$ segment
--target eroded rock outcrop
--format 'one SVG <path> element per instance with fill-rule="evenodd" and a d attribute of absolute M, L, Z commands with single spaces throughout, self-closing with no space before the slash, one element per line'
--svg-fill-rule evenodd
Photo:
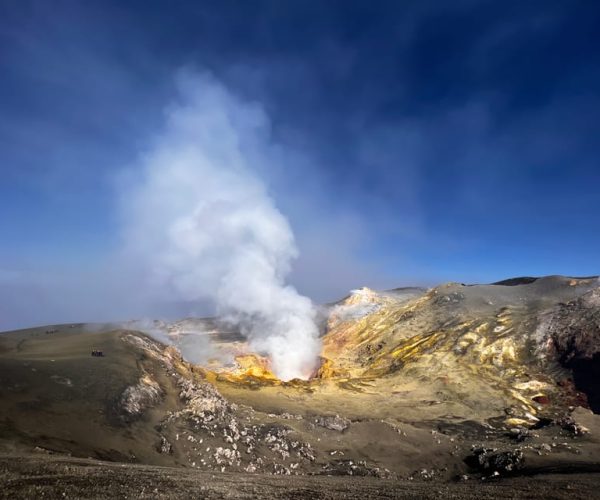
<path fill-rule="evenodd" d="M 127 387 L 122 394 L 119 400 L 119 408 L 121 411 L 121 418 L 126 421 L 131 421 L 141 416 L 145 410 L 154 406 L 159 403 L 163 395 L 163 391 L 158 383 L 148 374 L 144 374 L 139 380 L 137 384 Z"/>
<path fill-rule="evenodd" d="M 525 461 L 523 452 L 518 449 L 514 450 L 500 451 L 488 448 L 477 447 L 469 457 L 465 460 L 468 465 L 482 473 L 489 476 L 514 474 L 525 466 Z"/>
<path fill-rule="evenodd" d="M 574 392 L 579 391 L 585 395 L 586 403 L 597 412 L 600 412 L 600 387 L 597 382 L 600 378 L 600 288 L 596 288 L 575 299 L 558 305 L 543 315 L 537 332 L 542 346 L 546 349 L 546 356 L 557 361 L 572 372 Z M 565 380 L 562 385 L 569 387 L 569 380 Z"/>

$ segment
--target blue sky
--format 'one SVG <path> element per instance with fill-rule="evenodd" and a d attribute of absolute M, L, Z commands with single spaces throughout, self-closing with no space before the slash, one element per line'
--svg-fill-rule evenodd
<path fill-rule="evenodd" d="M 600 144 L 596 132 L 600 108 L 600 7 L 593 2 L 470 2 L 300 1 L 94 2 L 2 1 L 0 7 L 0 329 L 42 322 L 113 319 L 142 314 L 169 315 L 187 314 L 186 306 L 156 304 L 149 310 L 122 301 L 113 305 L 107 285 L 97 286 L 97 273 L 121 244 L 117 206 L 119 178 L 163 126 L 165 109 L 176 97 L 175 78 L 182 68 L 210 72 L 233 94 L 263 107 L 269 119 L 272 146 L 279 151 L 280 162 L 254 166 L 281 211 L 290 219 L 301 252 L 290 281 L 317 301 L 333 300 L 355 286 L 387 287 L 448 281 L 487 282 L 519 275 L 597 275 L 600 243 Z"/>

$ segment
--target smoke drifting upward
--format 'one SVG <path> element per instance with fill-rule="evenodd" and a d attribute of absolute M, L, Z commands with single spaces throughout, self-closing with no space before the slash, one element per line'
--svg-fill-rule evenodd
<path fill-rule="evenodd" d="M 285 283 L 291 262 L 297 255 L 293 234 L 286 218 L 277 210 L 263 183 L 251 169 L 255 162 L 267 161 L 270 149 L 268 120 L 260 105 L 240 101 L 210 75 L 185 73 L 178 77 L 179 100 L 167 109 L 165 129 L 139 159 L 125 190 L 123 200 L 125 224 L 126 253 L 149 276 L 147 285 L 156 294 L 192 302 L 211 300 L 223 321 L 238 326 L 253 349 L 269 356 L 273 370 L 281 379 L 306 378 L 314 368 L 319 351 L 319 334 L 315 321 L 316 311 L 310 300 Z"/>

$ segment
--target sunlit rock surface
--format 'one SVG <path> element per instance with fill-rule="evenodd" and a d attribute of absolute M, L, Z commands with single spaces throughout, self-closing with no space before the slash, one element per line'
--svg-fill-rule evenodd
<path fill-rule="evenodd" d="M 508 284 L 467 286 L 455 283 L 445 284 L 421 294 L 395 296 L 390 293 L 377 294 L 365 288 L 357 291 L 332 309 L 328 330 L 323 339 L 323 363 L 330 378 L 338 378 L 340 384 L 357 383 L 362 380 L 395 392 L 418 382 L 421 391 L 428 386 L 438 400 L 462 404 L 475 410 L 484 407 L 491 411 L 507 411 L 513 423 L 534 424 L 538 421 L 537 414 L 544 411 L 544 406 L 567 406 L 581 399 L 571 382 L 572 375 L 564 364 L 569 356 L 593 358 L 597 352 L 599 329 L 598 280 L 548 277 L 535 280 L 515 281 Z M 355 308 L 363 314 L 343 314 Z M 574 351 L 569 355 L 567 345 Z"/>
<path fill-rule="evenodd" d="M 585 375 L 593 376 L 596 372 L 586 366 L 578 371 L 582 363 L 591 363 L 597 355 L 599 328 L 598 297 L 600 284 L 597 278 L 570 278 L 556 276 L 540 278 L 518 278 L 491 285 L 464 285 L 452 282 L 430 289 L 409 288 L 378 292 L 365 287 L 353 290 L 348 297 L 329 307 L 327 325 L 322 340 L 322 350 L 319 366 L 309 381 L 280 382 L 271 372 L 268 359 L 249 351 L 244 341 L 227 332 L 221 340 L 217 329 L 211 333 L 223 352 L 229 352 L 233 361 L 205 363 L 208 373 L 213 373 L 215 382 L 232 385 L 301 387 L 318 398 L 327 398 L 338 391 L 361 395 L 363 399 L 391 396 L 411 406 L 409 412 L 418 412 L 420 407 L 429 406 L 429 417 L 435 418 L 445 412 L 464 419 L 476 416 L 482 421 L 493 418 L 502 418 L 505 425 L 535 426 L 545 416 L 573 405 L 590 406 L 590 397 L 595 405 L 596 392 L 583 390 Z"/>

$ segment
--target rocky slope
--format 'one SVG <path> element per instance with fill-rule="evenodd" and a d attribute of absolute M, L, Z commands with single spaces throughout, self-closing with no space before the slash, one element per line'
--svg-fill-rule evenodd
<path fill-rule="evenodd" d="M 533 425 L 540 421 L 536 415 L 552 414 L 573 404 L 594 405 L 595 391 L 582 379 L 573 385 L 573 367 L 579 359 L 593 363 L 600 346 L 600 284 L 596 278 L 580 279 L 549 277 L 504 285 L 471 286 L 449 283 L 423 293 L 379 294 L 362 289 L 332 309 L 327 333 L 323 340 L 324 368 L 321 375 L 349 384 L 365 381 L 398 391 L 417 382 L 421 388 L 428 387 L 439 396 L 440 403 L 460 404 L 473 411 L 507 415 L 506 424 Z"/>
<path fill-rule="evenodd" d="M 311 380 L 282 382 L 270 372 L 267 360 L 249 350 L 243 339 L 234 332 L 222 332 L 215 321 L 190 319 L 170 325 L 153 324 L 161 338 L 180 346 L 183 351 L 206 349 L 199 365 L 185 360 L 174 345 L 168 346 L 145 334 L 129 329 L 85 329 L 80 325 L 45 327 L 0 335 L 0 451 L 7 453 L 67 454 L 78 457 L 185 467 L 218 472 L 371 476 L 380 478 L 428 480 L 531 473 L 535 471 L 600 471 L 600 422 L 588 408 L 597 409 L 600 320 L 600 284 L 596 278 L 545 277 L 509 280 L 498 284 L 469 286 L 451 283 L 428 290 L 413 288 L 380 292 L 358 289 L 337 304 L 328 306 L 320 367 Z M 91 350 L 102 351 L 103 356 L 91 357 Z"/>

